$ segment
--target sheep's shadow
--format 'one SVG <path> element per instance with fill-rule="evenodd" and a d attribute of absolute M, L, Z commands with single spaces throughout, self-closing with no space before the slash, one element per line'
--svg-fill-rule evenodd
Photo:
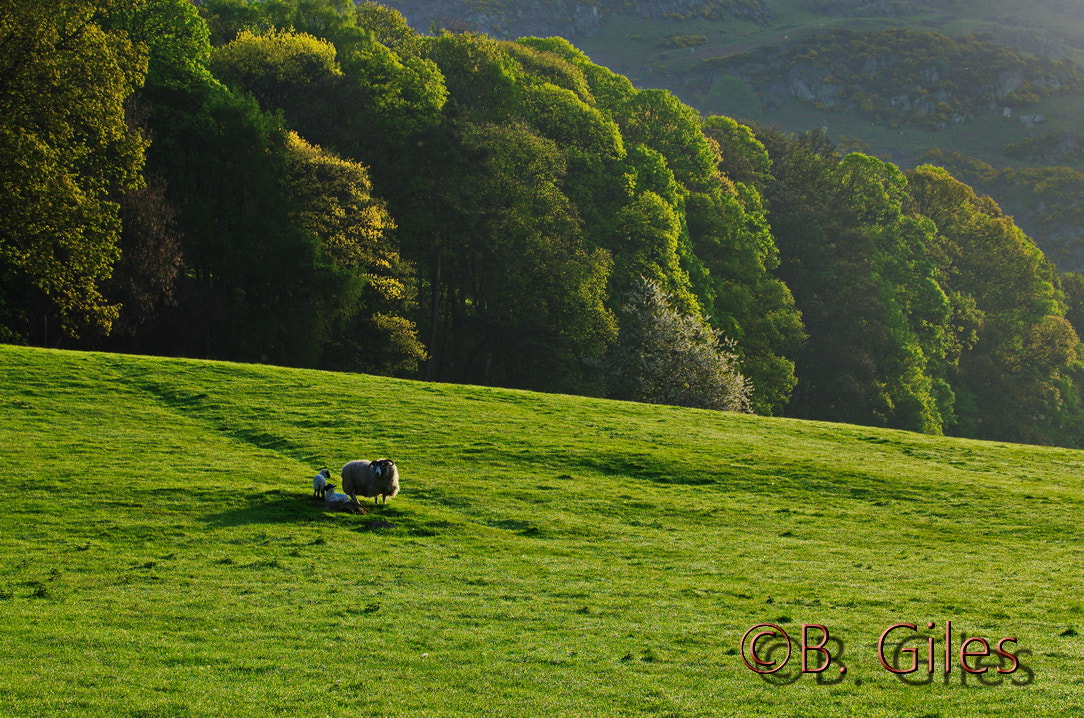
<path fill-rule="evenodd" d="M 261 524 L 301 523 L 321 520 L 335 515 L 365 514 L 371 519 L 399 513 L 384 505 L 377 507 L 363 505 L 351 511 L 348 505 L 335 505 L 316 500 L 307 494 L 280 490 L 274 490 L 247 495 L 243 499 L 243 505 L 203 516 L 204 523 L 217 527 L 231 527 Z"/>

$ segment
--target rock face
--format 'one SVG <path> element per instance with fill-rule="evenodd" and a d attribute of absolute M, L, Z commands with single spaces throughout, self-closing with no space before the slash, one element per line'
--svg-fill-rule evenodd
<path fill-rule="evenodd" d="M 514 0 L 385 0 L 384 4 L 399 10 L 414 28 L 424 32 L 434 25 L 455 31 L 472 31 L 485 33 L 503 39 L 513 39 L 524 35 L 545 36 L 558 35 L 571 38 L 591 36 L 598 31 L 605 17 L 613 13 L 660 19 L 740 17 L 755 21 L 763 20 L 768 14 L 763 0 L 541 0 L 537 2 Z"/>

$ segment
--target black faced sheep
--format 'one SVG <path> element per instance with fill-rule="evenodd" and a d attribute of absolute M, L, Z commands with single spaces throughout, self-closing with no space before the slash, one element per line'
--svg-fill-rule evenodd
<path fill-rule="evenodd" d="M 326 490 L 328 489 L 328 481 L 330 478 L 330 473 L 327 468 L 323 468 L 313 477 L 313 494 L 314 498 L 324 498 Z"/>
<path fill-rule="evenodd" d="M 394 463 L 388 459 L 379 459 L 372 462 L 364 460 L 356 460 L 348 462 L 342 469 L 342 489 L 351 497 L 353 504 L 358 505 L 357 496 L 372 497 L 375 505 L 378 495 L 385 504 L 387 498 L 394 497 L 399 491 L 398 471 Z"/>

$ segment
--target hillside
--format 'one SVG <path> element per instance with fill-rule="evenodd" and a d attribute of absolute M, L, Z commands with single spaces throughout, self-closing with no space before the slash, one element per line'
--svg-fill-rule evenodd
<path fill-rule="evenodd" d="M 752 22 L 764 23 L 770 15 L 764 0 L 670 0 L 647 2 L 631 2 L 627 0 L 550 0 L 539 3 L 499 2 L 472 0 L 403 0 L 390 4 L 405 14 L 417 28 L 426 29 L 431 25 L 459 30 L 476 31 L 511 39 L 527 34 L 546 36 L 551 35 L 583 37 L 594 35 L 614 16 L 626 15 L 653 20 L 675 20 L 695 18 L 718 21 L 740 18 Z"/>
<path fill-rule="evenodd" d="M 1025 56 L 979 35 L 956 38 L 928 31 L 889 28 L 873 34 L 841 29 L 813 36 L 806 45 L 761 50 L 707 65 L 704 72 L 709 82 L 718 73 L 732 74 L 758 89 L 767 109 L 794 98 L 820 109 L 853 111 L 870 121 L 893 128 L 903 126 L 940 130 L 974 120 L 978 113 L 1001 107 L 1003 117 L 1012 118 L 1015 111 L 1021 124 L 1032 127 L 1046 120 L 1027 112 L 1044 98 L 1080 94 L 1084 89 L 1084 74 L 1070 62 Z"/>
<path fill-rule="evenodd" d="M 509 16 L 534 5 L 507 0 L 484 4 L 491 12 L 479 14 L 468 0 L 444 1 L 440 18 L 418 12 L 417 3 L 389 0 L 424 32 L 433 23 L 458 30 L 473 29 L 504 37 L 559 34 L 568 37 L 598 63 L 630 77 L 638 87 L 665 87 L 705 114 L 720 114 L 796 132 L 825 127 L 842 148 L 874 154 L 904 167 L 913 167 L 923 154 L 935 148 L 958 151 L 1000 169 L 1043 169 L 1066 167 L 1073 172 L 1070 203 L 1063 203 L 1064 185 L 1051 192 L 1041 185 L 982 185 L 1002 205 L 1014 207 L 1016 220 L 1065 271 L 1082 271 L 1084 216 L 1079 209 L 1084 161 L 1075 151 L 1084 103 L 1078 77 L 1084 65 L 1084 12 L 1079 4 L 1062 0 L 980 2 L 976 0 L 769 0 L 756 15 L 706 13 L 701 2 L 654 17 L 641 12 L 639 3 L 609 3 L 610 12 L 598 13 L 593 2 L 567 2 L 566 6 L 594 11 L 589 25 L 562 21 L 576 13 L 551 13 L 546 21 L 532 24 L 525 19 L 513 27 L 495 21 L 494 8 Z M 1047 207 L 1059 204 L 1065 207 L 1051 223 Z M 980 185 L 978 176 L 962 178 Z"/>
<path fill-rule="evenodd" d="M 0 346 L 0 461 L 6 489 L 0 514 L 1 712 L 6 715 L 136 716 L 285 715 L 684 715 L 1071 715 L 1084 710 L 1079 526 L 1084 522 L 1084 452 L 968 441 L 845 425 L 773 419 L 543 394 L 247 365 Z M 938 649 L 947 619 L 955 636 L 1016 637 L 1020 669 L 1010 674 L 969 675 L 958 668 L 896 679 L 877 662 L 877 637 L 894 622 L 934 623 Z M 768 682 L 748 671 L 737 651 L 743 632 L 766 621 L 798 634 L 802 623 L 823 623 L 842 643 L 846 674 L 800 675 L 791 664 Z M 381 454 L 397 460 L 403 494 L 362 517 L 328 512 L 310 501 L 310 476 L 321 466 Z"/>

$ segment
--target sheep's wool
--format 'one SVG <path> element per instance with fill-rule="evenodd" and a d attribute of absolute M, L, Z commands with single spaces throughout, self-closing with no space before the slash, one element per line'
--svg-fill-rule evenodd
<path fill-rule="evenodd" d="M 394 463 L 386 459 L 380 459 L 374 462 L 363 460 L 354 460 L 343 466 L 341 474 L 343 491 L 352 497 L 361 496 L 368 498 L 380 497 L 384 500 L 395 496 L 399 493 L 398 471 Z M 382 468 L 382 474 L 378 477 L 375 472 L 378 465 Z"/>

